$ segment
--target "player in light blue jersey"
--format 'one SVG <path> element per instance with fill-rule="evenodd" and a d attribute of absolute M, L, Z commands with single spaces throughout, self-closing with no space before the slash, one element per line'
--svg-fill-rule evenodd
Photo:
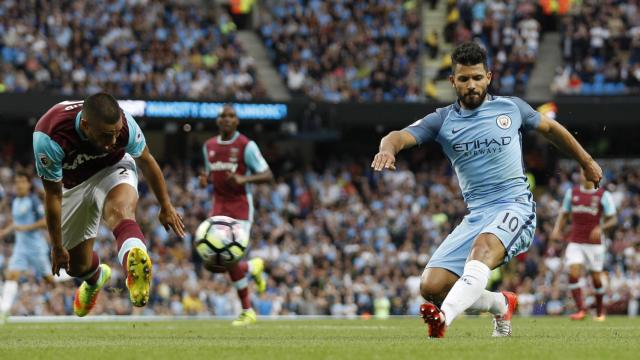
<path fill-rule="evenodd" d="M 395 155 L 401 150 L 430 141 L 439 142 L 455 170 L 469 213 L 432 255 L 422 275 L 421 292 L 427 302 L 421 306 L 421 314 L 429 327 L 429 337 L 443 337 L 446 329 L 459 314 L 470 308 L 494 314 L 494 336 L 511 336 L 510 320 L 517 304 L 517 296 L 510 292 L 496 293 L 485 290 L 491 270 L 507 262 L 515 256 L 528 250 L 535 231 L 536 222 L 535 205 L 524 174 L 521 144 L 522 132 L 535 129 L 558 147 L 573 156 L 583 168 L 586 179 L 598 186 L 602 176 L 601 168 L 562 125 L 550 118 L 533 110 L 527 103 L 518 98 L 492 96 L 486 93 L 492 76 L 487 69 L 486 52 L 475 43 L 464 43 L 452 53 L 452 73 L 450 80 L 457 93 L 458 102 L 437 110 L 400 131 L 393 131 L 383 138 L 372 163 L 373 170 L 395 169 Z"/>
<path fill-rule="evenodd" d="M 12 202 L 12 219 L 8 226 L 0 231 L 0 239 L 13 232 L 15 233 L 15 244 L 8 265 L 0 303 L 0 322 L 4 321 L 9 312 L 18 291 L 18 280 L 23 273 L 33 270 L 37 276 L 44 278 L 47 282 L 52 282 L 51 268 L 48 245 L 42 230 L 46 227 L 43 204 L 37 196 L 31 192 L 30 176 L 23 172 L 18 172 L 14 177 L 15 197 Z"/>

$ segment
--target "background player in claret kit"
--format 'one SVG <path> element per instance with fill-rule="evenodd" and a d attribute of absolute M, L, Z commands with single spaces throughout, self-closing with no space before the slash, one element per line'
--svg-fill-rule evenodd
<path fill-rule="evenodd" d="M 15 233 L 15 242 L 7 270 L 6 277 L 2 290 L 2 297 L 0 301 L 0 323 L 4 321 L 10 310 L 18 291 L 18 281 L 21 275 L 33 269 L 36 275 L 51 283 L 53 279 L 51 273 L 51 264 L 49 258 L 49 249 L 42 230 L 47 226 L 44 217 L 44 209 L 39 197 L 31 191 L 31 177 L 25 172 L 17 172 L 14 178 L 15 196 L 12 201 L 11 210 L 12 221 L 0 231 L 0 240 L 11 233 Z"/>
<path fill-rule="evenodd" d="M 46 221 L 52 245 L 51 254 L 53 272 L 56 276 L 63 267 L 69 275 L 84 280 L 76 292 L 73 306 L 75 315 L 84 316 L 93 308 L 99 292 L 110 278 L 111 269 L 105 264 L 100 264 L 100 260 L 93 247 L 101 218 L 114 235 L 117 243 L 119 261 L 127 272 L 126 284 L 130 294 L 130 299 L 134 306 L 144 306 L 148 301 L 152 267 L 144 241 L 144 236 L 135 218 L 137 199 L 137 163 L 161 205 L 159 219 L 166 229 L 172 228 L 178 236 L 184 236 L 184 226 L 181 218 L 170 202 L 161 170 L 148 149 L 142 131 L 131 115 L 125 113 L 110 94 L 98 93 L 88 97 L 85 101 L 63 102 L 52 107 L 37 123 L 33 135 L 33 145 L 37 171 L 43 181 L 45 192 Z"/>
<path fill-rule="evenodd" d="M 203 147 L 203 151 L 206 174 L 201 175 L 200 180 L 202 186 L 206 186 L 209 182 L 213 183 L 213 208 L 209 216 L 223 215 L 236 219 L 243 225 L 244 229 L 249 237 L 253 218 L 253 201 L 251 192 L 248 185 L 254 183 L 263 183 L 273 181 L 273 175 L 267 163 L 263 157 L 256 143 L 237 131 L 239 121 L 234 108 L 230 105 L 225 105 L 222 110 L 216 122 L 219 130 L 219 135 L 206 141 Z M 256 282 L 258 292 L 263 293 L 266 289 L 266 283 L 262 275 L 264 264 L 263 259 L 255 258 L 248 261 L 242 260 L 228 268 L 214 264 L 204 264 L 212 272 L 228 272 L 237 290 L 238 295 L 241 301 L 243 310 L 239 317 L 232 324 L 236 326 L 252 324 L 256 322 L 256 313 L 252 308 L 248 290 L 247 273 L 250 273 Z"/>
<path fill-rule="evenodd" d="M 580 281 L 583 266 L 590 272 L 595 290 L 596 310 L 595 321 L 605 321 L 603 298 L 605 291 L 603 269 L 606 250 L 602 240 L 603 233 L 612 229 L 617 225 L 616 210 L 611 194 L 603 188 L 595 189 L 593 183 L 587 180 L 583 170 L 580 170 L 580 184 L 574 186 L 566 192 L 562 204 L 562 209 L 556 221 L 551 237 L 555 241 L 560 241 L 563 237 L 563 230 L 567 220 L 571 219 L 571 231 L 567 239 L 569 243 L 565 252 L 565 262 L 569 269 L 569 286 L 578 311 L 569 317 L 574 320 L 583 320 L 587 315 L 584 305 Z"/>
<path fill-rule="evenodd" d="M 491 270 L 509 261 L 515 256 L 528 250 L 536 227 L 535 205 L 524 174 L 520 137 L 522 132 L 535 129 L 557 146 L 575 157 L 584 169 L 587 180 L 598 184 L 602 176 L 600 167 L 564 127 L 552 119 L 537 112 L 519 98 L 490 96 L 487 92 L 492 73 L 487 71 L 487 53 L 475 43 L 466 43 L 459 46 L 452 55 L 452 73 L 450 80 L 457 93 L 458 101 L 447 107 L 439 109 L 400 131 L 394 131 L 383 138 L 371 166 L 376 170 L 395 169 L 395 155 L 401 150 L 433 140 L 438 142 L 449 159 L 458 177 L 461 190 L 469 211 L 463 220 L 441 244 L 429 260 L 421 278 L 421 294 L 428 302 L 421 306 L 421 314 L 429 327 L 429 337 L 443 337 L 446 329 L 457 316 L 469 308 L 482 311 L 489 311 L 494 314 L 494 336 L 511 336 L 511 317 L 517 305 L 517 296 L 511 292 L 496 293 L 485 290 Z"/>

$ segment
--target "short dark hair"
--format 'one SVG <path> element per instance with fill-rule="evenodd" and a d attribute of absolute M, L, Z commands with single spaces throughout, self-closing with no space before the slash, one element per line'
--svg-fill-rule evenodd
<path fill-rule="evenodd" d="M 82 111 L 86 119 L 91 122 L 98 121 L 106 123 L 111 125 L 117 123 L 121 116 L 121 110 L 115 98 L 111 95 L 107 93 L 101 92 L 102 93 L 97 93 L 90 96 L 85 99 Z"/>
<path fill-rule="evenodd" d="M 238 117 L 237 116 L 237 113 L 235 108 L 233 104 L 234 103 L 224 103 L 222 107 L 221 106 L 220 111 L 218 115 L 219 116 L 221 116 L 225 108 L 230 108 L 233 110 L 234 116 Z"/>
<path fill-rule="evenodd" d="M 455 71 L 456 64 L 459 64 L 467 66 L 471 66 L 482 63 L 485 69 L 488 70 L 487 57 L 486 51 L 475 42 L 465 42 L 457 47 L 454 51 L 451 56 L 452 64 L 452 71 Z"/>

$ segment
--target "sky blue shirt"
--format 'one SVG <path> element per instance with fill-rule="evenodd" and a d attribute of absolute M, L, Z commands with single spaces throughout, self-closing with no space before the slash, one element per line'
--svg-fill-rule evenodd
<path fill-rule="evenodd" d="M 17 197 L 12 200 L 12 216 L 14 224 L 17 226 L 31 225 L 44 217 L 44 208 L 42 203 L 35 194 L 23 197 Z M 15 241 L 16 239 L 15 249 L 35 250 L 42 251 L 47 251 L 48 245 L 41 229 L 29 231 L 15 231 Z"/>
<path fill-rule="evenodd" d="M 522 133 L 537 128 L 540 122 L 540 114 L 524 101 L 516 97 L 488 96 L 478 108 L 471 110 L 462 109 L 457 102 L 444 108 L 439 108 L 434 112 L 403 129 L 414 136 L 418 144 L 434 140 L 438 142 L 449 159 L 456 172 L 463 197 L 469 209 L 504 201 L 512 201 L 523 196 L 528 198 L 530 194 L 524 171 L 521 142 Z"/>

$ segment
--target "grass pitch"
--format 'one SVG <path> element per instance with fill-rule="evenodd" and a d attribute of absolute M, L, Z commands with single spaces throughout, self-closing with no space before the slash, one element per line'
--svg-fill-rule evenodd
<path fill-rule="evenodd" d="M 442 359 L 446 360 L 457 359 L 640 359 L 640 320 L 623 317 L 609 317 L 605 323 L 596 323 L 590 320 L 573 322 L 565 318 L 517 318 L 513 320 L 514 332 L 512 338 L 491 338 L 492 325 L 490 317 L 457 319 L 444 339 L 426 339 L 426 327 L 419 319 L 361 320 L 264 320 L 252 327 L 241 329 L 231 327 L 229 321 L 187 320 L 160 322 L 133 321 L 129 322 L 29 323 L 9 323 L 0 327 L 0 359 L 107 359 L 111 360 L 134 359 L 243 359 Z"/>

